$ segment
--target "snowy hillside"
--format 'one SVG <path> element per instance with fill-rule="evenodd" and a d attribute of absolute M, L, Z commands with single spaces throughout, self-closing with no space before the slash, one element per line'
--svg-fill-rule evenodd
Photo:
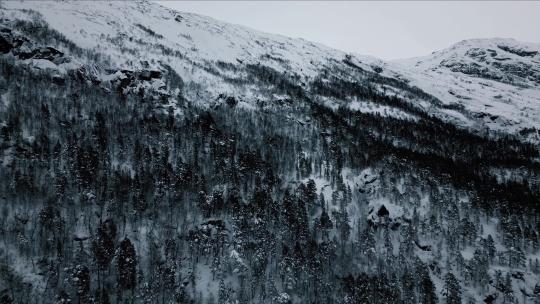
<path fill-rule="evenodd" d="M 58 303 L 335 304 L 540 303 L 540 45 L 505 39 L 466 40 L 425 57 L 388 62 L 371 57 L 347 53 L 303 40 L 264 33 L 193 14 L 174 11 L 146 1 L 1 1 L 0 14 L 0 303 Z"/>
<path fill-rule="evenodd" d="M 398 61 L 397 63 L 405 75 L 411 79 L 412 83 L 441 100 L 448 108 L 445 112 L 459 120 L 465 113 L 469 121 L 477 123 L 477 127 L 486 127 L 512 133 L 521 132 L 526 137 L 532 135 L 529 128 L 538 128 L 540 121 L 540 66 L 540 44 L 525 43 L 510 39 L 496 39 L 475 39 L 462 41 L 444 50 L 435 52 L 429 56 Z"/>
<path fill-rule="evenodd" d="M 152 62 L 157 65 L 161 62 L 169 64 L 185 79 L 207 84 L 205 88 L 213 93 L 235 89 L 226 85 L 219 77 L 222 73 L 217 66 L 218 62 L 237 65 L 241 64 L 260 63 L 270 66 L 281 72 L 289 71 L 302 76 L 315 76 L 330 59 L 341 60 L 345 53 L 303 40 L 262 33 L 237 25 L 232 25 L 199 15 L 174 11 L 146 1 L 114 1 L 110 2 L 70 1 L 32 1 L 22 2 L 14 1 L 4 3 L 3 13 L 7 18 L 25 17 L 26 13 L 21 9 L 31 9 L 39 12 L 47 23 L 81 47 L 95 49 L 110 56 L 112 62 L 120 67 L 140 68 L 141 61 Z M 218 76 L 201 68 L 217 69 Z"/>
<path fill-rule="evenodd" d="M 521 135 L 528 139 L 537 140 L 540 126 L 540 100 L 540 75 L 538 45 L 521 43 L 513 40 L 491 39 L 465 41 L 426 57 L 396 62 L 386 62 L 365 56 L 349 54 L 307 41 L 258 32 L 238 25 L 232 25 L 199 15 L 174 11 L 146 1 L 123 2 L 45 1 L 8 1 L 3 4 L 3 18 L 31 18 L 32 14 L 21 10 L 28 9 L 37 11 L 49 25 L 83 48 L 93 49 L 110 57 L 110 62 L 119 68 L 141 69 L 147 61 L 157 68 L 163 64 L 169 65 L 187 82 L 196 83 L 201 89 L 190 99 L 215 98 L 221 94 L 242 96 L 244 100 L 262 99 L 272 101 L 271 97 L 249 84 L 239 85 L 223 78 L 238 78 L 239 74 L 228 68 L 232 65 L 240 69 L 250 64 L 267 66 L 280 73 L 285 73 L 305 86 L 315 77 L 353 66 L 357 68 L 409 83 L 436 97 L 440 102 L 435 103 L 412 99 L 411 103 L 435 115 L 458 125 L 482 131 L 486 128 Z M 354 81 L 360 77 L 349 70 L 347 77 Z M 352 104 L 352 108 L 365 109 L 362 105 Z M 389 115 L 400 117 L 399 113 Z M 408 117 L 405 112 L 401 117 Z"/>

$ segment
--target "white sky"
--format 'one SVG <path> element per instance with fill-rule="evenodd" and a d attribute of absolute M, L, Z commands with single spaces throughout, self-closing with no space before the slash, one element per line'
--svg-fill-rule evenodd
<path fill-rule="evenodd" d="M 499 37 L 531 42 L 540 42 L 540 2 L 532 1 L 440 1 L 344 1 L 156 1 L 163 5 L 181 11 L 197 13 L 228 22 L 247 26 L 261 31 L 280 34 L 292 37 L 299 37 L 345 51 L 374 56 L 385 59 L 394 59 L 421 56 L 446 47 L 463 39 Z"/>

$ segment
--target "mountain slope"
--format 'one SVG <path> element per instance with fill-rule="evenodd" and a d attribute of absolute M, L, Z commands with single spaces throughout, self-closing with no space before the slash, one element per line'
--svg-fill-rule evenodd
<path fill-rule="evenodd" d="M 0 1 L 0 249 L 0 303 L 410 303 L 532 303 L 540 298 L 540 172 L 537 119 L 536 45 L 498 39 L 466 41 L 426 57 L 394 62 L 345 53 L 299 39 L 267 34 L 192 14 L 172 11 L 150 2 Z"/>
<path fill-rule="evenodd" d="M 100 53 L 107 54 L 118 68 L 140 69 L 146 61 L 158 66 L 160 62 L 170 65 L 186 82 L 193 82 L 202 85 L 196 96 L 188 96 L 194 100 L 200 97 L 215 98 L 221 94 L 243 95 L 248 99 L 264 98 L 259 91 L 248 85 L 233 84 L 223 80 L 231 77 L 231 71 L 225 68 L 230 65 L 240 69 L 251 64 L 268 66 L 279 73 L 284 73 L 306 85 L 314 78 L 336 73 L 352 66 L 369 72 L 376 71 L 387 77 L 416 86 L 437 98 L 439 102 L 416 100 L 409 100 L 412 105 L 458 125 L 482 131 L 486 128 L 513 134 L 521 134 L 525 138 L 537 140 L 539 126 L 538 115 L 540 95 L 538 87 L 539 64 L 538 45 L 521 43 L 511 40 L 472 40 L 459 43 L 450 48 L 420 59 L 413 59 L 398 63 L 386 63 L 370 57 L 348 54 L 300 39 L 294 39 L 254 31 L 241 26 L 233 25 L 193 14 L 175 12 L 152 3 L 142 2 L 123 3 L 119 2 L 19 2 L 13 1 L 4 3 L 6 18 L 25 17 L 21 9 L 31 9 L 39 12 L 47 23 L 83 48 L 97 49 Z M 355 82 L 361 77 L 350 71 L 345 74 Z M 354 103 L 353 107 L 367 109 Z M 235 72 L 232 78 L 238 78 L 239 73 Z"/>
<path fill-rule="evenodd" d="M 501 130 L 512 133 L 522 132 L 524 136 L 531 135 L 535 138 L 534 129 L 538 129 L 538 117 L 535 113 L 540 113 L 540 97 L 539 92 L 540 80 L 540 44 L 524 43 L 511 39 L 474 39 L 460 42 L 449 48 L 432 54 L 426 57 L 403 60 L 397 64 L 406 69 L 414 84 L 433 95 L 450 107 L 464 110 L 471 120 L 476 122 L 478 128 L 484 127 Z"/>

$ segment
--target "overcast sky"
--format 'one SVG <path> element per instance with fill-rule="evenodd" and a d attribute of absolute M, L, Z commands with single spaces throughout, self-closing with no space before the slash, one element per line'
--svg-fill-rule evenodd
<path fill-rule="evenodd" d="M 163 5 L 181 11 L 197 13 L 232 23 L 244 25 L 262 31 L 294 37 L 300 37 L 346 51 L 375 56 L 384 59 L 394 59 L 421 56 L 446 47 L 463 39 L 498 37 L 511 38 L 531 42 L 540 42 L 540 2 L 530 1 L 447 1 L 416 1 L 412 2 L 396 1 L 269 1 L 157 1 Z"/>

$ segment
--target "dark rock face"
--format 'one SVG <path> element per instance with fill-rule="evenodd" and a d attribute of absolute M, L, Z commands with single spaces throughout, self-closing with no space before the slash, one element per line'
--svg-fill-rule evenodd
<path fill-rule="evenodd" d="M 20 45 L 12 50 L 13 55 L 17 56 L 18 58 L 22 60 L 26 60 L 32 58 L 34 55 L 34 46 L 31 42 L 27 41 L 22 41 Z"/>
<path fill-rule="evenodd" d="M 52 79 L 53 83 L 57 84 L 58 85 L 64 85 L 65 83 L 65 79 L 59 75 L 54 75 Z"/>
<path fill-rule="evenodd" d="M 119 71 L 128 77 L 132 78 L 134 76 L 134 72 L 130 70 L 124 69 L 123 69 Z"/>
<path fill-rule="evenodd" d="M 519 280 L 524 281 L 524 273 L 519 271 L 514 271 L 516 272 L 512 272 L 511 275 L 513 278 Z"/>
<path fill-rule="evenodd" d="M 448 68 L 453 72 L 458 72 L 469 75 L 503 82 L 510 83 L 515 83 L 517 79 L 524 79 L 532 81 L 540 85 L 540 71 L 535 69 L 533 66 L 523 63 L 505 63 L 497 61 L 489 62 L 488 61 L 489 67 L 481 65 L 475 62 L 469 64 L 460 62 L 454 62 L 442 61 L 441 65 Z M 484 57 L 479 57 L 478 61 L 482 61 Z"/>
<path fill-rule="evenodd" d="M 33 59 L 41 59 L 48 60 L 56 64 L 59 64 L 69 62 L 69 58 L 65 57 L 64 53 L 50 46 L 42 47 L 37 47 L 25 37 L 16 34 L 11 31 L 11 29 L 5 28 L 0 30 L 0 53 L 6 54 L 11 52 L 13 55 L 22 60 Z"/>
<path fill-rule="evenodd" d="M 225 103 L 226 104 L 231 107 L 233 107 L 237 105 L 239 101 L 238 98 L 237 98 L 233 96 L 229 96 L 223 93 L 221 93 L 216 99 L 216 101 L 220 101 Z"/>
<path fill-rule="evenodd" d="M 480 61 L 485 61 L 486 59 L 487 54 L 487 50 L 486 50 L 479 48 L 472 48 L 465 53 L 465 55 L 469 57 L 474 58 Z"/>
<path fill-rule="evenodd" d="M 376 206 L 371 208 L 368 215 L 367 222 L 370 227 L 376 228 L 380 226 L 389 228 L 393 230 L 398 229 L 402 223 L 405 219 L 399 213 L 397 215 L 395 211 L 392 215 L 390 211 L 384 204 L 379 205 L 381 206 Z"/>
<path fill-rule="evenodd" d="M 118 89 L 121 90 L 122 90 L 128 87 L 129 86 L 131 86 L 134 80 L 133 76 L 129 75 L 126 75 L 127 77 L 121 79 L 118 85 Z"/>
<path fill-rule="evenodd" d="M 101 83 L 101 80 L 98 79 L 97 75 L 88 68 L 84 66 L 80 66 L 74 73 L 74 77 L 75 77 L 80 80 L 85 80 L 97 85 Z"/>
<path fill-rule="evenodd" d="M 454 62 L 442 61 L 441 65 L 448 68 L 453 72 L 458 72 L 469 75 L 489 79 L 498 80 L 502 80 L 502 76 L 492 73 L 488 68 L 481 65 L 477 63 L 468 64 L 460 62 Z M 479 57 L 482 58 L 484 57 Z"/>
<path fill-rule="evenodd" d="M 383 68 L 379 66 L 374 65 L 370 67 L 374 70 L 373 71 L 377 73 L 381 73 L 383 70 Z"/>
<path fill-rule="evenodd" d="M 10 52 L 13 47 L 12 43 L 5 38 L 1 33 L 0 35 L 0 53 L 6 54 Z"/>
<path fill-rule="evenodd" d="M 420 250 L 425 251 L 431 251 L 432 249 L 430 245 L 422 245 L 417 241 L 415 241 L 415 244 Z"/>
<path fill-rule="evenodd" d="M 389 212 L 385 206 L 383 205 L 382 205 L 377 212 L 377 214 L 380 218 L 381 217 L 389 216 Z"/>
<path fill-rule="evenodd" d="M 493 62 L 492 65 L 501 71 L 510 75 L 516 76 L 524 79 L 528 79 L 537 83 L 540 83 L 540 70 L 535 70 L 533 66 L 523 63 L 515 63 L 511 64 L 507 63 Z"/>
<path fill-rule="evenodd" d="M 147 100 L 148 98 L 159 101 L 164 104 L 166 104 L 171 95 L 166 90 L 167 88 L 165 84 L 162 84 L 158 87 L 153 86 L 148 86 L 144 83 L 156 79 L 161 79 L 163 76 L 163 72 L 159 70 L 151 70 L 147 69 L 139 70 L 130 70 L 124 69 L 120 70 L 108 69 L 105 71 L 109 74 L 116 74 L 111 83 L 118 93 L 124 97 L 130 94 L 137 94 L 141 99 L 141 101 Z M 90 80 L 94 83 L 94 78 L 92 74 Z M 99 81 L 96 76 L 95 81 Z"/>
<path fill-rule="evenodd" d="M 64 56 L 64 53 L 59 51 L 54 48 L 50 47 L 46 47 L 44 48 L 40 48 L 33 51 L 34 55 L 33 54 L 33 58 L 38 59 L 45 59 L 51 61 L 53 61 L 58 58 Z"/>
<path fill-rule="evenodd" d="M 150 71 L 146 70 L 142 71 L 139 75 L 139 79 L 142 80 L 148 81 L 152 79 L 151 76 L 151 75 Z"/>
<path fill-rule="evenodd" d="M 150 77 L 154 79 L 161 78 L 162 76 L 162 75 L 161 71 L 153 70 L 151 71 L 150 72 Z"/>
<path fill-rule="evenodd" d="M 538 51 L 527 50 L 517 47 L 513 47 L 502 45 L 498 45 L 499 50 L 487 48 L 470 48 L 464 54 L 473 61 L 463 61 L 458 58 L 451 58 L 440 61 L 440 65 L 449 69 L 453 72 L 458 72 L 472 76 L 523 86 L 528 86 L 530 81 L 537 85 L 540 85 L 540 70 L 537 64 L 532 63 L 529 59 L 519 60 L 515 60 L 515 55 L 522 57 L 533 57 L 538 55 Z"/>
<path fill-rule="evenodd" d="M 523 57 L 532 57 L 537 55 L 539 53 L 536 51 L 528 51 L 526 50 L 513 48 L 509 46 L 502 45 L 498 45 L 499 48 L 507 52 Z"/>
<path fill-rule="evenodd" d="M 493 115 L 486 113 L 480 112 L 482 113 L 472 113 L 472 115 L 476 118 L 482 119 L 487 117 L 488 118 L 492 121 L 494 121 L 498 119 L 500 117 L 497 115 Z"/>
<path fill-rule="evenodd" d="M 226 104 L 232 107 L 236 106 L 238 103 L 237 99 L 236 98 L 232 96 L 228 96 L 225 100 Z"/>
<path fill-rule="evenodd" d="M 140 72 L 139 76 L 138 76 L 140 80 L 151 81 L 149 80 L 161 78 L 162 74 L 161 71 L 153 70 L 144 70 Z"/>

